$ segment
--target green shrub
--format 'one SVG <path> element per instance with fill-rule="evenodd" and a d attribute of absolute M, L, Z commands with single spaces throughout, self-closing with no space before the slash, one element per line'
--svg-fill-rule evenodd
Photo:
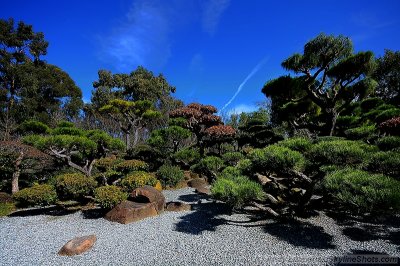
<path fill-rule="evenodd" d="M 369 98 L 362 100 L 360 105 L 362 109 L 363 112 L 368 111 L 372 109 L 374 109 L 383 104 L 384 104 L 384 101 L 380 98 L 374 97 L 370 97 L 372 98 Z"/>
<path fill-rule="evenodd" d="M 252 171 L 252 167 L 253 167 L 252 163 L 250 159 L 242 159 L 237 163 L 236 167 L 242 174 L 246 175 L 250 175 Z"/>
<path fill-rule="evenodd" d="M 277 145 L 272 145 L 262 149 L 256 149 L 250 152 L 249 157 L 253 165 L 255 171 L 262 172 L 270 174 L 271 173 L 286 174 L 292 171 L 303 171 L 305 166 L 305 159 L 303 155 L 297 151 L 294 151 L 288 148 Z"/>
<path fill-rule="evenodd" d="M 376 116 L 375 121 L 378 123 L 380 123 L 390 119 L 394 117 L 396 117 L 400 116 L 400 109 L 398 108 L 392 108 L 381 112 L 380 114 Z"/>
<path fill-rule="evenodd" d="M 235 165 L 242 159 L 246 158 L 245 157 L 242 153 L 238 152 L 227 152 L 222 155 L 222 159 L 224 160 L 226 164 L 234 166 Z"/>
<path fill-rule="evenodd" d="M 110 209 L 128 198 L 128 194 L 122 191 L 120 187 L 114 186 L 103 186 L 95 189 L 94 196 L 95 194 L 95 200 L 102 208 L 106 209 Z"/>
<path fill-rule="evenodd" d="M 93 177 L 89 177 L 84 175 L 80 173 L 69 173 L 60 175 L 55 178 L 55 185 L 58 195 L 63 199 L 76 199 L 78 200 L 83 198 L 83 197 L 91 195 L 96 187 L 97 183 Z"/>
<path fill-rule="evenodd" d="M 391 209 L 399 210 L 400 206 L 400 182 L 389 177 L 379 174 L 371 174 L 361 170 L 343 169 L 329 173 L 324 179 L 322 185 L 326 192 L 333 196 L 334 201 L 351 210 L 363 212 L 380 212 L 378 211 L 387 212 Z"/>
<path fill-rule="evenodd" d="M 100 171 L 105 171 L 113 169 L 115 169 L 117 165 L 121 163 L 123 161 L 114 156 L 109 156 L 111 157 L 106 157 L 96 160 L 95 165 Z"/>
<path fill-rule="evenodd" d="M 212 173 L 216 174 L 221 171 L 224 167 L 224 162 L 221 158 L 214 156 L 207 156 L 199 161 L 199 163 L 193 166 L 192 169 L 196 172 L 207 174 Z"/>
<path fill-rule="evenodd" d="M 292 138 L 286 139 L 277 143 L 277 145 L 285 147 L 290 149 L 294 151 L 298 151 L 299 152 L 304 153 L 310 150 L 312 146 L 312 143 L 310 139 L 301 137 L 295 137 L 297 138 Z"/>
<path fill-rule="evenodd" d="M 175 166 L 167 165 L 162 165 L 158 170 L 156 174 L 157 178 L 161 181 L 163 187 L 171 186 L 169 187 L 175 187 L 178 183 L 184 179 L 184 173 L 179 167 Z"/>
<path fill-rule="evenodd" d="M 361 164 L 367 157 L 369 152 L 375 151 L 377 147 L 359 142 L 347 140 L 333 140 L 331 141 L 322 141 L 318 143 L 313 146 L 309 153 L 309 160 L 313 163 L 317 165 L 344 165 L 348 166 Z"/>
<path fill-rule="evenodd" d="M 174 159 L 178 161 L 182 162 L 187 165 L 192 165 L 196 163 L 200 160 L 201 156 L 198 149 L 192 148 L 185 148 L 176 152 L 173 156 Z"/>
<path fill-rule="evenodd" d="M 387 151 L 392 150 L 396 151 L 400 151 L 400 137 L 398 136 L 385 136 L 387 137 L 383 137 L 377 140 L 376 143 L 380 150 Z"/>
<path fill-rule="evenodd" d="M 262 200 L 264 197 L 264 193 L 261 185 L 256 182 L 249 180 L 246 176 L 234 175 L 229 178 L 219 178 L 213 183 L 211 188 L 211 192 L 214 198 L 225 202 L 232 207 L 240 207 L 251 201 L 256 200 Z"/>
<path fill-rule="evenodd" d="M 347 140 L 343 137 L 333 136 L 320 136 L 316 139 L 316 143 L 323 142 L 334 141 L 343 140 Z"/>
<path fill-rule="evenodd" d="M 25 207 L 34 206 L 44 206 L 54 204 L 57 200 L 57 193 L 51 185 L 44 184 L 42 185 L 35 185 L 32 187 L 23 189 L 13 195 L 14 200 L 17 202 L 17 205 Z"/>
<path fill-rule="evenodd" d="M 231 179 L 235 177 L 235 176 L 239 176 L 243 174 L 237 167 L 229 166 L 228 165 L 218 176 L 218 178 L 222 178 Z"/>
<path fill-rule="evenodd" d="M 348 115 L 344 116 L 340 116 L 337 118 L 336 125 L 337 128 L 341 128 L 342 129 L 356 126 L 359 122 L 360 118 L 357 116 L 351 115 Z"/>
<path fill-rule="evenodd" d="M 129 192 L 139 187 L 141 187 L 147 185 L 151 186 L 155 186 L 157 182 L 157 180 L 154 174 L 142 171 L 136 171 L 131 173 L 127 176 L 121 180 L 121 186 L 123 190 Z"/>
<path fill-rule="evenodd" d="M 6 202 L 0 202 L 0 217 L 9 215 L 9 214 L 13 212 L 16 208 L 14 203 Z"/>
<path fill-rule="evenodd" d="M 363 126 L 350 129 L 349 129 L 344 132 L 347 138 L 353 140 L 369 140 L 375 137 L 376 137 L 376 129 L 374 125 L 365 125 Z"/>
<path fill-rule="evenodd" d="M 33 120 L 28 120 L 19 125 L 17 130 L 19 133 L 26 134 L 47 134 L 51 132 L 51 129 L 45 124 L 41 122 Z"/>
<path fill-rule="evenodd" d="M 118 164 L 116 167 L 117 170 L 123 172 L 123 173 L 127 173 L 135 171 L 147 171 L 148 169 L 149 168 L 147 163 L 143 161 L 139 160 L 131 159 L 133 160 L 126 160 Z"/>
<path fill-rule="evenodd" d="M 380 173 L 394 177 L 399 179 L 400 181 L 400 152 L 388 151 L 386 152 L 378 152 L 372 155 L 369 159 L 367 164 L 366 169 L 372 172 Z"/>

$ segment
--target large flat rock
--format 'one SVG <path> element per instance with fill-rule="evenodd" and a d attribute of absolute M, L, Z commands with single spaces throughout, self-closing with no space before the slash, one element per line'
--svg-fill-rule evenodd
<path fill-rule="evenodd" d="M 157 206 L 155 203 L 141 203 L 129 201 L 123 201 L 107 213 L 105 217 L 108 221 L 117 222 L 122 224 L 126 224 L 134 222 L 150 217 L 158 215 Z"/>

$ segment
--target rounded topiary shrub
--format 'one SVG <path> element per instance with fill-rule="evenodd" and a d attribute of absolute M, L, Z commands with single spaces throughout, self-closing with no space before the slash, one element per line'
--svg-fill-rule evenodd
<path fill-rule="evenodd" d="M 400 180 L 400 152 L 388 151 L 386 152 L 378 152 L 372 155 L 368 160 L 368 162 L 366 168 L 369 171 L 373 172 L 380 173 L 394 177 Z"/>
<path fill-rule="evenodd" d="M 377 150 L 375 146 L 365 144 L 360 142 L 347 140 L 333 140 L 331 141 L 322 141 L 314 145 L 308 154 L 309 160 L 313 163 L 317 165 L 342 165 L 353 166 L 361 164 L 368 156 L 368 153 Z"/>
<path fill-rule="evenodd" d="M 398 136 L 385 136 L 387 137 L 383 137 L 377 140 L 376 143 L 380 150 L 385 151 L 393 150 L 394 151 L 400 151 L 400 137 Z"/>
<path fill-rule="evenodd" d="M 296 151 L 303 153 L 308 151 L 311 149 L 312 145 L 312 143 L 310 139 L 302 137 L 298 137 L 296 138 L 292 138 L 286 139 L 277 143 L 277 145 L 285 147 L 290 149 Z"/>
<path fill-rule="evenodd" d="M 328 193 L 332 198 L 334 202 L 347 209 L 358 212 L 389 212 L 398 211 L 400 208 L 400 182 L 387 176 L 379 174 L 372 174 L 361 170 L 347 169 L 343 169 L 328 173 L 324 179 L 322 185 L 326 193 Z"/>
<path fill-rule="evenodd" d="M 103 208 L 106 209 L 110 209 L 128 198 L 128 194 L 122 191 L 120 187 L 115 186 L 111 185 L 113 186 L 104 186 L 96 188 L 94 192 L 95 197 L 95 201 Z"/>
<path fill-rule="evenodd" d="M 84 175 L 80 173 L 66 173 L 68 174 L 63 174 L 56 177 L 55 182 L 56 189 L 59 196 L 63 199 L 74 199 L 78 200 L 83 198 L 86 196 L 90 196 L 93 192 L 97 185 L 96 181 L 93 177 L 89 177 Z"/>
<path fill-rule="evenodd" d="M 376 137 L 376 131 L 377 131 L 374 125 L 365 125 L 363 126 L 350 129 L 349 129 L 344 132 L 347 138 L 353 140 L 370 140 Z"/>
<path fill-rule="evenodd" d="M 222 158 L 227 165 L 235 166 L 240 160 L 245 158 L 245 156 L 240 152 L 227 152 L 222 155 Z"/>
<path fill-rule="evenodd" d="M 135 171 L 148 171 L 149 167 L 147 163 L 143 161 L 139 160 L 131 159 L 133 160 L 127 160 L 123 161 L 116 166 L 116 168 L 117 170 L 122 172 L 123 173 L 127 173 Z"/>
<path fill-rule="evenodd" d="M 304 156 L 300 152 L 291 150 L 291 149 L 277 145 L 272 145 L 262 149 L 255 149 L 248 155 L 253 165 L 254 170 L 258 172 L 262 172 L 270 174 L 273 173 L 282 174 L 286 174 L 292 171 L 303 171 L 306 163 Z"/>
<path fill-rule="evenodd" d="M 231 175 L 230 178 L 217 178 L 212 185 L 211 190 L 212 195 L 215 199 L 223 201 L 232 207 L 240 207 L 255 200 L 262 200 L 264 197 L 264 193 L 261 185 L 253 181 L 249 180 L 249 178 L 245 176 L 235 175 Z"/>
<path fill-rule="evenodd" d="M 156 185 L 158 181 L 153 173 L 150 173 L 142 171 L 135 171 L 126 176 L 126 177 L 122 179 L 120 184 L 124 191 L 130 192 L 135 189 L 139 187 L 146 186 L 144 185 L 154 186 Z"/>
<path fill-rule="evenodd" d="M 46 184 L 41 185 L 35 185 L 32 187 L 23 189 L 13 195 L 14 200 L 18 203 L 16 204 L 23 207 L 36 206 L 44 206 L 54 204 L 57 200 L 57 194 L 53 186 Z"/>
<path fill-rule="evenodd" d="M 191 165 L 197 163 L 200 159 L 201 158 L 199 150 L 195 148 L 185 148 L 176 152 L 173 156 L 173 157 L 176 161 L 181 162 L 187 165 Z"/>
<path fill-rule="evenodd" d="M 199 161 L 199 163 L 190 168 L 192 169 L 192 170 L 199 173 L 207 174 L 212 173 L 216 174 L 222 170 L 225 166 L 224 162 L 221 158 L 214 156 L 207 156 Z"/>
<path fill-rule="evenodd" d="M 242 159 L 237 163 L 236 168 L 243 174 L 247 175 L 251 174 L 253 165 L 250 159 Z"/>
<path fill-rule="evenodd" d="M 179 167 L 175 166 L 167 165 L 162 165 L 158 170 L 156 174 L 157 177 L 161 182 L 164 188 L 165 187 L 169 186 L 170 187 L 175 187 L 180 181 L 184 180 L 185 176 L 184 175 L 184 171 L 182 171 Z"/>

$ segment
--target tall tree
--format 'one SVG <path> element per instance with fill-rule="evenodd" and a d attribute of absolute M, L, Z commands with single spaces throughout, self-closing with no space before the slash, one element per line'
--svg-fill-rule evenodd
<path fill-rule="evenodd" d="M 40 32 L 35 33 L 33 30 L 31 25 L 28 25 L 23 22 L 19 22 L 18 25 L 14 25 L 14 19 L 5 20 L 0 18 L 0 85 L 2 101 L 0 106 L 2 110 L 1 114 L 1 118 L 4 130 L 4 134 L 3 139 L 6 140 L 10 138 L 12 117 L 15 110 L 16 100 L 22 88 L 21 79 L 21 71 L 20 67 L 25 64 L 33 62 L 37 65 L 40 61 L 40 57 L 47 53 L 48 42 L 44 40 L 44 35 Z"/>
<path fill-rule="evenodd" d="M 68 74 L 56 66 L 48 64 L 41 60 L 41 56 L 46 55 L 47 51 L 48 43 L 41 32 L 35 33 L 30 25 L 20 22 L 15 27 L 13 19 L 7 20 L 0 20 L 0 123 L 3 130 L 3 139 L 9 139 L 13 129 L 12 122 L 17 124 L 28 118 L 32 118 L 48 123 L 61 112 L 65 118 L 71 118 L 77 115 L 82 105 L 82 95 L 81 91 L 75 84 Z"/>
<path fill-rule="evenodd" d="M 282 66 L 287 70 L 292 71 L 298 76 L 294 78 L 288 77 L 290 82 L 286 82 L 285 87 L 279 86 L 284 83 L 277 83 L 275 79 L 266 83 L 262 90 L 267 97 L 272 96 L 276 93 L 280 94 L 280 90 L 286 90 L 288 102 L 294 103 L 304 101 L 308 99 L 321 108 L 324 116 L 325 128 L 325 134 L 332 135 L 334 131 L 336 120 L 341 111 L 354 100 L 363 98 L 372 92 L 376 86 L 376 82 L 370 77 L 375 68 L 375 62 L 373 54 L 371 51 L 363 52 L 353 53 L 353 46 L 349 38 L 342 36 L 337 36 L 321 34 L 317 37 L 305 44 L 303 54 L 295 54 L 283 61 Z M 291 93 L 295 90 L 305 91 L 305 97 L 300 93 Z"/>
<path fill-rule="evenodd" d="M 377 96 L 394 105 L 400 106 L 400 51 L 385 50 L 385 53 L 383 57 L 377 58 L 378 66 L 374 74 L 374 79 L 378 82 L 378 86 L 376 92 Z"/>

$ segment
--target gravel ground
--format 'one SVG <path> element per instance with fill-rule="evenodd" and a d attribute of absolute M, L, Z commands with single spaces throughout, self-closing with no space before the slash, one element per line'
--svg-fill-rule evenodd
<path fill-rule="evenodd" d="M 167 201 L 176 200 L 193 203 L 194 210 L 187 212 L 164 212 L 162 215 L 126 225 L 113 223 L 101 218 L 88 217 L 79 212 L 63 216 L 47 215 L 37 215 L 22 217 L 8 217 L 0 218 L 0 265 L 219 265 L 319 265 L 332 264 L 334 257 L 339 257 L 350 253 L 375 252 L 400 257 L 400 228 L 398 224 L 377 225 L 331 218 L 323 213 L 308 219 L 300 219 L 289 224 L 278 223 L 271 220 L 258 219 L 248 214 L 228 214 L 222 204 L 211 202 L 195 194 L 191 188 L 172 191 L 164 191 Z M 95 233 L 97 241 L 92 249 L 84 254 L 72 257 L 62 257 L 57 255 L 58 250 L 69 240 L 76 237 Z"/>

